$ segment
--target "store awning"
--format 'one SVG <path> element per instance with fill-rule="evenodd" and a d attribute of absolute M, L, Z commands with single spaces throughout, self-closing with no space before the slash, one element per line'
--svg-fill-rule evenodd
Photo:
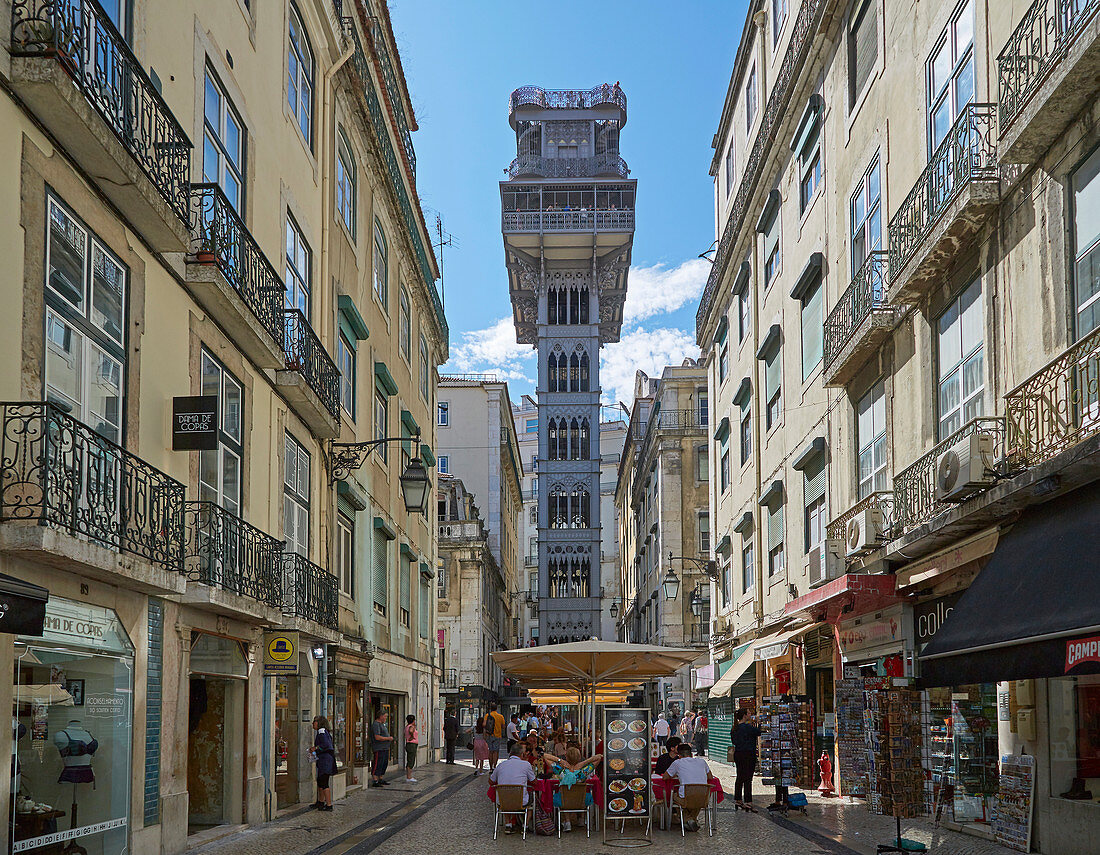
<path fill-rule="evenodd" d="M 753 642 L 749 642 L 740 646 L 733 651 L 733 662 L 726 672 L 719 677 L 710 688 L 709 698 L 718 698 L 727 696 L 736 682 L 755 662 L 753 654 Z"/>
<path fill-rule="evenodd" d="M 7 633 L 38 637 L 43 636 L 46 605 L 50 593 L 46 588 L 0 573 L 0 633 Z"/>
<path fill-rule="evenodd" d="M 1025 512 L 1009 532 L 1001 538 L 992 556 L 920 655 L 921 683 L 929 687 L 1100 673 L 1100 561 L 1094 545 L 1100 540 L 1100 483 L 1074 491 Z"/>
<path fill-rule="evenodd" d="M 793 600 L 785 606 L 785 615 L 807 614 L 819 621 L 837 622 L 843 614 L 845 618 L 858 616 L 893 604 L 901 600 L 896 592 L 896 577 L 891 574 L 846 574 Z"/>
<path fill-rule="evenodd" d="M 766 639 L 759 640 L 754 647 L 754 655 L 757 660 L 764 660 L 777 658 L 788 654 L 790 641 L 817 627 L 818 623 L 802 624 L 796 628 L 790 628 L 773 635 Z"/>

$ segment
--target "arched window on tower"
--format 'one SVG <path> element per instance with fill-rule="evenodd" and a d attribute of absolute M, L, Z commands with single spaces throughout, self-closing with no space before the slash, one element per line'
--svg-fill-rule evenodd
<path fill-rule="evenodd" d="M 581 459 L 580 444 L 580 429 L 578 420 L 574 417 L 570 423 L 569 436 L 569 459 L 573 460 L 577 460 Z"/>
<path fill-rule="evenodd" d="M 590 528 L 590 495 L 588 490 L 579 486 L 574 488 L 570 497 L 570 528 Z"/>
<path fill-rule="evenodd" d="M 547 373 L 547 392 L 553 392 L 557 391 L 557 355 L 554 353 L 550 353 L 548 358 Z"/>
<path fill-rule="evenodd" d="M 580 391 L 580 363 L 578 355 L 575 351 L 569 358 L 569 380 L 568 391 Z"/>
<path fill-rule="evenodd" d="M 579 296 L 577 288 L 571 288 L 570 293 L 569 322 L 575 325 L 580 323 L 579 312 Z"/>
<path fill-rule="evenodd" d="M 587 352 L 581 354 L 580 358 L 579 379 L 579 391 L 585 392 L 589 391 L 589 358 Z"/>
<path fill-rule="evenodd" d="M 558 424 L 557 419 L 550 419 L 548 425 L 548 457 L 552 460 L 557 460 Z"/>
<path fill-rule="evenodd" d="M 547 294 L 547 323 L 553 325 L 558 324 L 557 297 L 557 289 L 551 287 Z"/>
<path fill-rule="evenodd" d="M 586 286 L 579 289 L 578 293 L 579 311 L 579 323 L 584 324 L 589 323 L 589 288 Z"/>
<path fill-rule="evenodd" d="M 555 486 L 549 493 L 549 528 L 565 528 L 569 527 L 570 516 L 569 511 L 569 496 L 561 486 Z"/>
<path fill-rule="evenodd" d="M 580 424 L 580 448 L 579 459 L 588 459 L 590 456 L 590 428 L 588 419 L 583 419 Z"/>

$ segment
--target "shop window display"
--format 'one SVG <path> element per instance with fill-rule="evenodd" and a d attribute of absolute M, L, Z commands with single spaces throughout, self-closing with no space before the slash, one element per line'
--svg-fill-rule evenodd
<path fill-rule="evenodd" d="M 13 852 L 66 848 L 92 855 L 110 855 L 127 851 L 131 761 L 133 669 L 133 647 L 114 611 L 54 597 L 47 604 L 44 637 L 16 639 L 13 694 L 12 829 Z"/>
<path fill-rule="evenodd" d="M 988 823 L 999 787 L 996 688 L 993 683 L 969 686 L 937 688 L 927 691 L 929 716 L 928 725 L 929 749 L 927 754 L 933 787 L 933 799 L 936 811 L 941 816 L 945 810 L 954 821 Z"/>
<path fill-rule="evenodd" d="M 1071 800 L 1094 801 L 1100 798 L 1100 675 L 1050 679 L 1048 685 L 1049 708 L 1050 792 L 1053 797 Z"/>

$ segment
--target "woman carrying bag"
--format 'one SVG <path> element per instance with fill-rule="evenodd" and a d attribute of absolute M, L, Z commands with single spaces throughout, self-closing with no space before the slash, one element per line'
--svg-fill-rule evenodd
<path fill-rule="evenodd" d="M 312 726 L 315 731 L 313 758 L 316 764 L 317 800 L 313 805 L 314 809 L 331 812 L 333 810 L 330 778 L 336 771 L 334 744 L 329 729 L 329 722 L 325 716 L 315 716 L 312 722 Z"/>

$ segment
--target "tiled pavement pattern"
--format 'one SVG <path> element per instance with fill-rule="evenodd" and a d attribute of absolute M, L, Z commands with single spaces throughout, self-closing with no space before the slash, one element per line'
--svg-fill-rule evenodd
<path fill-rule="evenodd" d="M 485 797 L 486 777 L 472 778 L 469 764 L 454 766 L 435 764 L 417 769 L 418 784 L 405 785 L 398 774 L 389 788 L 355 791 L 330 813 L 295 811 L 259 828 L 246 830 L 189 851 L 189 855 L 438 855 L 464 855 L 489 851 L 521 852 L 529 845 L 550 853 L 620 853 L 625 850 L 602 844 L 599 833 L 586 840 L 583 830 L 576 830 L 560 839 L 500 835 L 497 841 L 491 841 L 492 805 Z M 702 832 L 681 838 L 679 832 L 654 831 L 655 851 L 675 847 L 677 852 L 722 853 L 736 852 L 740 855 L 875 855 L 876 845 L 893 839 L 893 819 L 871 815 L 863 803 L 835 799 L 825 800 L 812 793 L 806 816 L 794 813 L 787 818 L 769 817 L 764 809 L 772 792 L 758 783 L 754 800 L 761 812 L 758 816 L 735 811 L 729 799 L 718 810 L 718 832 L 713 838 Z M 1008 850 L 985 840 L 935 827 L 929 819 L 904 822 L 903 836 L 927 844 L 930 852 L 946 855 L 1010 855 Z M 733 789 L 733 768 L 725 763 L 711 763 L 728 793 Z"/>

